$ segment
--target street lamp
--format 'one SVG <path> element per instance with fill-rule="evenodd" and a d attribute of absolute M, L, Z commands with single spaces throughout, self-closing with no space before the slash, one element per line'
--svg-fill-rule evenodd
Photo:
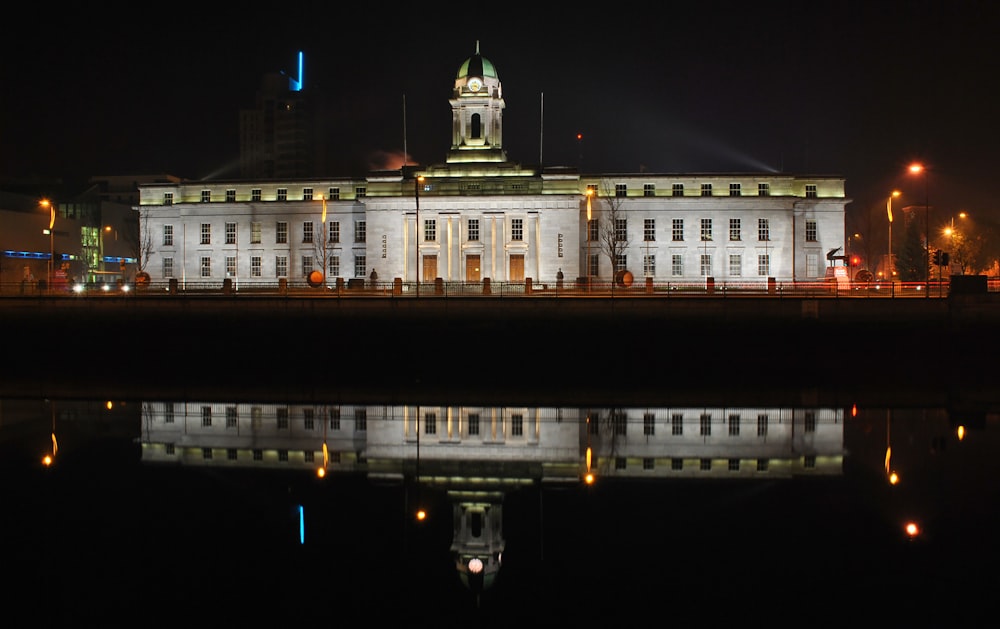
<path fill-rule="evenodd" d="M 100 258 L 99 270 L 103 273 L 106 268 L 105 248 L 104 241 L 104 237 L 106 233 L 110 233 L 113 228 L 109 225 L 105 225 L 101 231 L 100 248 L 99 256 Z"/>
<path fill-rule="evenodd" d="M 47 271 L 47 286 L 50 291 L 52 289 L 54 254 L 54 225 L 56 213 L 56 207 L 54 203 L 48 199 L 44 198 L 38 204 L 43 208 L 49 209 L 50 213 L 50 220 L 48 230 L 47 230 L 50 237 L 50 254 Z"/>
<path fill-rule="evenodd" d="M 888 274 L 891 285 L 894 279 L 894 270 L 892 254 L 892 224 L 893 220 L 892 211 L 892 199 L 901 195 L 900 191 L 894 189 L 888 198 L 887 206 L 888 224 Z"/>
<path fill-rule="evenodd" d="M 419 210 L 420 186 L 426 179 L 422 176 L 417 176 L 414 180 L 415 208 L 415 230 L 414 234 L 415 254 L 415 269 L 416 297 L 419 297 L 420 291 L 420 279 L 419 275 L 420 269 L 420 239 Z"/>
<path fill-rule="evenodd" d="M 591 268 L 590 264 L 591 260 L 591 231 L 592 209 L 592 200 L 595 190 L 589 186 L 586 191 L 587 203 L 586 227 L 587 239 L 587 254 L 585 263 L 587 280 L 587 291 L 591 292 Z"/>
<path fill-rule="evenodd" d="M 914 175 L 922 175 L 924 180 L 925 188 L 925 260 L 925 298 L 930 298 L 930 293 L 929 285 L 930 279 L 930 263 L 929 240 L 929 188 L 927 170 L 925 166 L 919 163 L 914 163 L 909 166 L 910 173 Z"/>

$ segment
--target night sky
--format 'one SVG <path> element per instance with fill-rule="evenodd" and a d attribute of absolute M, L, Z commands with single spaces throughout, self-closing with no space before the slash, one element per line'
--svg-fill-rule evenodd
<path fill-rule="evenodd" d="M 237 177 L 239 110 L 251 107 L 263 73 L 295 69 L 297 51 L 305 52 L 305 84 L 321 89 L 329 98 L 328 141 L 338 148 L 329 176 L 364 174 L 368 169 L 396 166 L 404 145 L 419 164 L 442 163 L 450 142 L 450 94 L 459 65 L 479 47 L 498 69 L 506 101 L 504 139 L 509 159 L 525 164 L 572 165 L 589 172 L 776 172 L 834 174 L 846 177 L 850 214 L 882 208 L 894 187 L 905 194 L 896 207 L 928 201 L 942 215 L 965 210 L 976 216 L 999 214 L 992 188 L 1000 130 L 994 93 L 1000 61 L 1000 2 L 869 1 L 634 3 L 571 9 L 562 17 L 529 5 L 418 4 L 404 14 L 386 5 L 298 4 L 293 16 L 205 13 L 183 2 L 145 16 L 78 8 L 62 13 L 28 8 L 18 24 L 22 34 L 0 42 L 0 181 L 32 176 L 72 178 L 96 175 L 168 173 L 191 179 Z M 933 169 L 927 187 L 904 172 L 912 160 L 923 160 Z"/>

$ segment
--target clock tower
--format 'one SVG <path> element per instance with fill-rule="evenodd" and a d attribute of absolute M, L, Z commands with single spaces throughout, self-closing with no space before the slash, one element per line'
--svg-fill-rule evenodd
<path fill-rule="evenodd" d="M 502 87 L 493 63 L 481 56 L 477 40 L 475 54 L 464 61 L 458 71 L 455 81 L 453 95 L 450 101 L 453 116 L 451 148 L 447 157 L 447 163 L 480 162 L 507 162 L 502 143 L 502 115 L 505 105 L 502 95 Z"/>

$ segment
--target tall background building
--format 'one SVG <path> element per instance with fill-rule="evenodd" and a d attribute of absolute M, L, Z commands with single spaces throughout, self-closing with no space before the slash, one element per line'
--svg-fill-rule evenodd
<path fill-rule="evenodd" d="M 295 76 L 289 76 L 285 71 L 269 72 L 262 77 L 253 108 L 241 110 L 239 117 L 240 133 L 240 176 L 244 179 L 278 179 L 320 176 L 326 174 L 326 146 L 325 142 L 322 93 L 304 81 L 304 55 L 299 51 Z"/>

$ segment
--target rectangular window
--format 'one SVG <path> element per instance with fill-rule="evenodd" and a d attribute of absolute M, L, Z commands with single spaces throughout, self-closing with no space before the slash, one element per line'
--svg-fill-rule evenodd
<path fill-rule="evenodd" d="M 643 417 L 643 434 L 646 436 L 653 436 L 655 433 L 655 415 L 651 413 L 645 413 Z"/>
<path fill-rule="evenodd" d="M 816 242 L 818 238 L 817 235 L 817 222 L 814 220 L 807 220 L 805 228 L 805 240 L 808 242 Z"/>
<path fill-rule="evenodd" d="M 757 459 L 756 464 L 756 471 L 761 472 L 767 472 L 769 468 L 769 459 L 765 458 L 761 459 Z"/>
<path fill-rule="evenodd" d="M 234 222 L 225 222 L 225 244 L 229 245 L 233 245 L 237 243 L 237 224 Z"/>
<path fill-rule="evenodd" d="M 728 470 L 732 472 L 738 472 L 740 468 L 740 460 L 734 458 L 732 459 L 728 459 Z"/>
<path fill-rule="evenodd" d="M 699 423 L 701 436 L 711 436 L 711 414 L 701 414 Z"/>
<path fill-rule="evenodd" d="M 741 254 L 729 254 L 729 275 L 738 277 L 742 275 L 742 258 Z"/>
<path fill-rule="evenodd" d="M 209 190 L 202 190 L 201 193 L 201 199 L 200 199 L 202 203 L 207 203 L 211 201 L 211 191 Z"/>
<path fill-rule="evenodd" d="M 729 241 L 741 241 L 741 218 L 729 218 Z"/>
<path fill-rule="evenodd" d="M 471 436 L 475 435 L 479 435 L 480 429 L 480 415 L 477 413 L 473 413 L 468 416 L 468 434 Z"/>
<path fill-rule="evenodd" d="M 811 469 L 815 468 L 816 464 L 816 455 L 806 455 L 803 459 L 803 464 L 806 469 Z"/>
<path fill-rule="evenodd" d="M 655 467 L 655 459 L 647 457 L 645 457 L 642 462 L 644 470 L 653 470 Z"/>
<path fill-rule="evenodd" d="M 226 201 L 231 203 L 236 201 L 236 189 L 227 189 L 225 193 L 225 197 Z"/>
<path fill-rule="evenodd" d="M 281 407 L 276 409 L 276 425 L 278 429 L 289 429 L 289 411 L 287 407 Z"/>
<path fill-rule="evenodd" d="M 287 277 L 288 273 L 288 260 L 287 256 L 275 256 L 275 276 L 279 278 Z"/>
<path fill-rule="evenodd" d="M 683 219 L 672 219 L 672 241 L 684 241 L 684 223 Z"/>
<path fill-rule="evenodd" d="M 259 256 L 252 256 L 250 260 L 251 262 L 251 276 L 256 278 L 262 277 L 262 258 Z"/>
<path fill-rule="evenodd" d="M 805 187 L 806 198 L 816 198 L 818 195 L 817 190 L 817 186 L 814 184 L 807 184 Z"/>
<path fill-rule="evenodd" d="M 702 276 L 712 276 L 712 271 L 711 254 L 700 254 L 700 272 Z"/>
<path fill-rule="evenodd" d="M 620 183 L 615 185 L 615 197 L 627 197 L 627 185 Z"/>
<path fill-rule="evenodd" d="M 200 259 L 200 276 L 204 278 L 211 277 L 211 256 L 202 256 Z"/>
<path fill-rule="evenodd" d="M 436 242 L 436 219 L 424 219 L 424 230 L 423 238 L 424 242 Z"/>
<path fill-rule="evenodd" d="M 201 448 L 203 459 L 209 460 L 213 458 L 213 452 L 212 448 L 206 447 Z"/>
<path fill-rule="evenodd" d="M 758 184 L 758 196 L 770 196 L 770 184 L 762 182 Z"/>
<path fill-rule="evenodd" d="M 599 254 L 591 254 L 589 258 L 588 263 L 589 275 L 595 277 L 599 275 Z"/>
<path fill-rule="evenodd" d="M 226 272 L 226 277 L 236 277 L 237 260 L 235 256 L 226 256 L 225 260 Z"/>
<path fill-rule="evenodd" d="M 209 406 L 201 406 L 201 412 L 202 422 L 201 420 L 202 427 L 212 427 L 212 408 Z"/>
<path fill-rule="evenodd" d="M 737 197 L 741 196 L 741 183 L 729 183 L 729 197 Z"/>
<path fill-rule="evenodd" d="M 278 188 L 276 194 L 276 201 L 287 201 L 287 188 Z"/>
<path fill-rule="evenodd" d="M 200 245 L 211 245 L 211 224 L 207 223 L 202 223 L 200 226 Z"/>
<path fill-rule="evenodd" d="M 614 222 L 614 234 L 616 242 L 624 242 L 628 240 L 627 227 L 627 219 L 623 218 L 616 218 Z"/>
<path fill-rule="evenodd" d="M 740 435 L 740 415 L 730 414 L 728 420 L 728 432 L 729 436 L 734 437 Z"/>
<path fill-rule="evenodd" d="M 644 219 L 644 242 L 650 242 L 655 241 L 655 219 L 650 219 L 646 218 L 648 219 Z"/>
<path fill-rule="evenodd" d="M 328 200 L 335 201 L 340 199 L 340 191 L 339 187 L 330 187 L 328 191 Z"/>
<path fill-rule="evenodd" d="M 306 244 L 313 243 L 314 237 L 314 223 L 311 221 L 304 221 L 303 224 L 303 237 L 302 242 Z"/>
<path fill-rule="evenodd" d="M 467 237 L 469 241 L 479 241 L 480 237 L 479 232 L 479 219 L 468 219 L 468 230 Z"/>
<path fill-rule="evenodd" d="M 770 276 L 770 267 L 769 254 L 758 254 L 758 276 Z"/>
<path fill-rule="evenodd" d="M 330 256 L 329 261 L 329 271 L 328 273 L 330 277 L 340 277 L 340 256 Z"/>
<path fill-rule="evenodd" d="M 671 458 L 671 470 L 678 471 L 683 470 L 683 459 L 674 457 L 675 458 Z"/>
<path fill-rule="evenodd" d="M 331 243 L 340 243 L 340 226 L 339 221 L 330 221 L 328 228 L 329 232 L 328 241 Z"/>
<path fill-rule="evenodd" d="M 712 196 L 712 183 L 702 183 L 701 186 L 701 197 L 708 197 Z"/>
<path fill-rule="evenodd" d="M 313 188 L 303 188 L 303 201 L 313 201 Z"/>
<path fill-rule="evenodd" d="M 227 406 L 226 409 L 226 428 L 236 428 L 238 424 L 238 414 L 237 407 L 233 406 Z"/>
<path fill-rule="evenodd" d="M 364 278 L 366 275 L 366 255 L 356 255 L 354 259 L 354 276 L 360 278 Z"/>
<path fill-rule="evenodd" d="M 804 429 L 806 433 L 814 433 L 816 430 L 816 415 L 815 411 L 805 411 L 804 420 Z"/>
<path fill-rule="evenodd" d="M 174 277 L 174 273 L 173 269 L 174 265 L 174 261 L 172 257 L 167 257 L 162 259 L 162 274 L 164 278 L 170 278 Z"/>
<path fill-rule="evenodd" d="M 769 232 L 769 219 L 762 218 L 758 220 L 758 241 L 770 241 Z"/>
<path fill-rule="evenodd" d="M 523 241 L 523 219 L 519 218 L 514 218 L 511 222 L 511 241 Z"/>
<path fill-rule="evenodd" d="M 429 413 L 425 413 L 424 420 L 424 434 L 428 434 L 431 435 L 436 434 L 437 417 L 436 413 L 427 412 Z"/>
<path fill-rule="evenodd" d="M 301 259 L 302 267 L 302 274 L 305 278 L 312 272 L 314 264 L 313 261 L 313 256 L 309 255 L 303 255 Z"/>
<path fill-rule="evenodd" d="M 355 431 L 367 431 L 367 408 L 359 408 L 355 410 L 355 414 L 354 427 Z"/>
<path fill-rule="evenodd" d="M 173 246 L 173 225 L 163 225 L 163 246 Z"/>
<path fill-rule="evenodd" d="M 655 197 L 655 184 L 644 184 L 643 191 L 643 197 Z"/>
<path fill-rule="evenodd" d="M 164 422 L 168 424 L 174 423 L 175 419 L 175 402 L 165 402 L 164 405 Z"/>
<path fill-rule="evenodd" d="M 512 436 L 523 436 L 523 415 L 519 414 L 513 414 L 511 418 L 511 432 Z"/>
<path fill-rule="evenodd" d="M 766 437 L 768 432 L 768 414 L 759 414 L 757 418 L 757 437 Z"/>
<path fill-rule="evenodd" d="M 330 429 L 335 430 L 340 430 L 341 426 L 341 408 L 330 408 L 329 413 Z"/>
<path fill-rule="evenodd" d="M 713 230 L 712 219 L 708 218 L 704 218 L 700 220 L 700 241 L 713 241 Z"/>
<path fill-rule="evenodd" d="M 366 220 L 359 220 L 355 222 L 355 234 L 354 243 L 366 243 Z"/>
<path fill-rule="evenodd" d="M 599 239 L 599 224 L 597 219 L 591 219 L 588 223 L 588 240 L 591 242 L 597 242 Z"/>
<path fill-rule="evenodd" d="M 679 436 L 683 435 L 683 415 L 679 413 L 676 413 L 671 415 L 671 434 L 674 436 Z"/>
<path fill-rule="evenodd" d="M 643 266 L 644 276 L 649 277 L 655 276 L 655 254 L 647 254 L 643 256 Z"/>
<path fill-rule="evenodd" d="M 262 241 L 262 226 L 261 222 L 257 221 L 251 222 L 251 227 L 250 244 L 260 244 Z"/>
<path fill-rule="evenodd" d="M 163 201 L 163 205 L 170 206 L 173 204 L 173 197 L 174 197 L 173 193 L 164 193 Z"/>
<path fill-rule="evenodd" d="M 673 183 L 672 186 L 672 197 L 684 197 L 684 184 L 680 183 Z"/>
<path fill-rule="evenodd" d="M 304 429 L 309 430 L 313 430 L 315 425 L 315 416 L 314 409 L 310 408 L 303 408 L 303 421 Z"/>
<path fill-rule="evenodd" d="M 287 244 L 288 240 L 288 223 L 283 221 L 276 222 L 275 240 L 276 244 Z"/>
<path fill-rule="evenodd" d="M 355 189 L 355 195 L 357 199 L 361 199 L 366 197 L 367 191 L 366 186 L 356 186 Z"/>
<path fill-rule="evenodd" d="M 251 201 L 258 202 L 262 200 L 262 192 L 260 188 L 252 188 L 251 191 Z"/>
<path fill-rule="evenodd" d="M 615 272 L 627 270 L 628 267 L 627 262 L 627 254 L 616 254 L 615 263 Z"/>
<path fill-rule="evenodd" d="M 675 277 L 683 276 L 684 272 L 683 267 L 683 256 L 680 254 L 672 254 L 671 259 L 671 275 Z"/>
<path fill-rule="evenodd" d="M 808 277 L 815 277 L 819 276 L 819 254 L 810 252 L 806 256 L 806 263 L 807 267 L 806 272 Z"/>

